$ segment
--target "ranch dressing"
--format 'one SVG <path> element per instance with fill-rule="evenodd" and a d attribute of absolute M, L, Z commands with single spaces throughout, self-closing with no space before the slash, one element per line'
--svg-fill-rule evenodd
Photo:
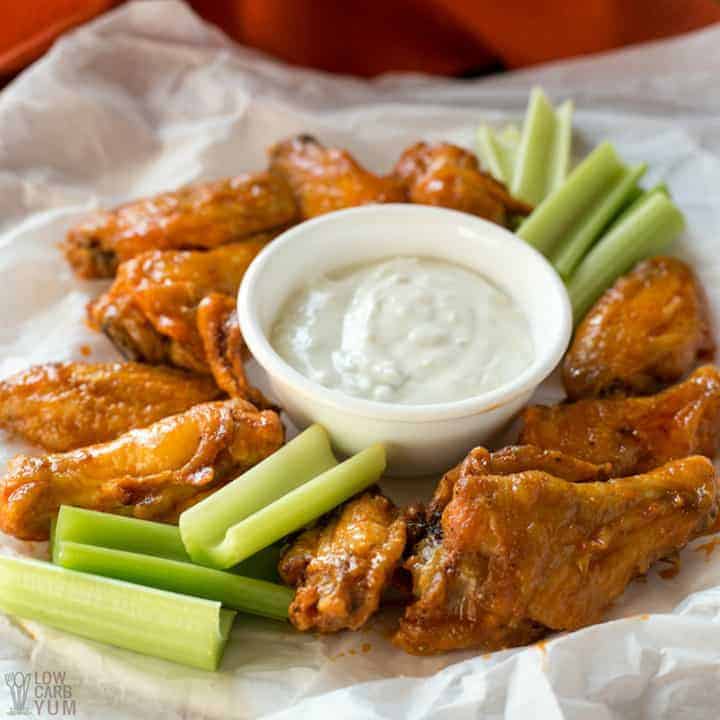
<path fill-rule="evenodd" d="M 401 257 L 350 267 L 314 281 L 287 300 L 271 332 L 271 344 L 290 365 L 305 376 L 325 386 L 353 396 L 388 403 L 415 404 L 439 403 L 465 399 L 499 387 L 514 378 L 532 362 L 533 352 L 528 323 L 511 298 L 479 274 L 452 263 L 421 257 Z"/>

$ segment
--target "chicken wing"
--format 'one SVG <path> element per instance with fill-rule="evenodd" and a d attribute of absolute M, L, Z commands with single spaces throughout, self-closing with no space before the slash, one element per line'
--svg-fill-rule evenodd
<path fill-rule="evenodd" d="M 401 183 L 393 176 L 377 176 L 363 168 L 347 151 L 325 147 L 311 135 L 300 135 L 274 145 L 269 151 L 270 170 L 288 182 L 295 196 L 302 220 L 337 210 L 372 203 L 405 202 L 405 192 Z"/>
<path fill-rule="evenodd" d="M 181 511 L 271 454 L 283 444 L 284 432 L 279 416 L 273 411 L 260 411 L 241 399 L 197 405 L 186 412 L 161 420 L 145 428 L 132 430 L 113 441 L 65 453 L 36 457 L 20 455 L 9 462 L 7 474 L 0 483 L 0 531 L 27 540 L 42 540 L 48 537 L 51 520 L 62 504 L 168 522 L 175 521 Z"/>
<path fill-rule="evenodd" d="M 221 391 L 211 379 L 164 367 L 152 367 L 136 363 L 97 363 L 67 362 L 34 366 L 0 382 L 0 427 L 50 451 L 61 452 L 113 439 L 131 429 L 143 427 L 163 418 L 187 410 L 197 404 L 213 400 L 221 396 Z"/>
<path fill-rule="evenodd" d="M 376 492 L 367 492 L 343 504 L 324 523 L 302 533 L 282 557 L 279 568 L 281 578 L 288 584 L 298 588 L 290 609 L 290 620 L 298 629 L 332 632 L 347 628 L 355 630 L 362 626 L 378 608 L 383 591 L 400 562 L 406 543 L 406 526 L 397 509 L 388 499 Z"/>
<path fill-rule="evenodd" d="M 220 387 L 229 392 L 248 387 L 243 373 L 239 376 L 246 350 L 238 329 L 234 330 L 229 326 L 237 321 L 227 310 L 232 304 L 242 278 L 251 261 L 264 245 L 260 240 L 228 245 L 209 251 L 152 251 L 123 263 L 110 290 L 87 307 L 90 327 L 103 331 L 127 359 L 154 364 L 169 364 L 206 374 L 214 373 Z M 237 353 L 240 357 L 228 368 L 228 353 Z M 235 372 L 237 382 L 232 386 L 228 381 L 229 372 Z M 210 296 L 214 297 L 200 310 L 201 303 Z M 227 335 L 232 329 L 233 337 L 229 343 Z"/>
<path fill-rule="evenodd" d="M 689 540 L 707 529 L 717 511 L 715 472 L 710 460 L 697 456 L 674 461 L 647 474 L 605 482 L 571 483 L 535 469 L 503 476 L 463 471 L 453 485 L 453 492 L 434 527 L 405 563 L 412 575 L 415 602 L 407 608 L 393 642 L 411 653 L 426 654 L 473 647 L 490 651 L 532 642 L 552 630 L 573 630 L 599 621 L 608 605 L 621 594 L 633 577 L 645 573 L 653 562 L 682 548 Z"/>
<path fill-rule="evenodd" d="M 586 399 L 554 406 L 531 406 L 523 414 L 524 425 L 520 435 L 520 442 L 561 451 L 595 464 L 611 463 L 614 477 L 644 472 L 673 459 L 695 454 L 714 457 L 720 440 L 720 371 L 713 365 L 698 368 L 687 380 L 653 396 L 629 398 Z"/>
<path fill-rule="evenodd" d="M 297 220 L 297 208 L 289 187 L 279 176 L 264 172 L 194 185 L 124 205 L 113 210 L 100 212 L 68 232 L 64 248 L 66 258 L 79 276 L 86 278 L 113 277 L 120 263 L 149 250 L 188 249 L 212 248 L 241 240 L 254 234 L 283 228 Z"/>
<path fill-rule="evenodd" d="M 708 305 L 704 292 L 693 272 L 685 263 L 670 257 L 658 257 L 639 263 L 633 271 L 619 279 L 597 302 L 579 326 L 563 363 L 563 379 L 569 399 L 607 395 L 615 393 L 642 394 L 654 392 L 684 376 L 699 363 L 712 360 L 715 348 L 710 323 Z"/>
<path fill-rule="evenodd" d="M 406 187 L 409 200 L 414 203 L 447 207 L 482 217 L 499 224 L 506 224 L 510 214 L 525 215 L 532 211 L 532 207 L 521 201 L 512 197 L 506 187 L 490 175 L 482 171 L 474 154 L 460 147 L 446 143 L 431 144 L 420 142 L 405 150 L 395 166 L 394 173 Z"/>

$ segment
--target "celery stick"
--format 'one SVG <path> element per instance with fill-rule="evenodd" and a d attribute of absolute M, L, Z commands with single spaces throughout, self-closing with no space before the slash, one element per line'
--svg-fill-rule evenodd
<path fill-rule="evenodd" d="M 80 573 L 36 560 L 0 557 L 0 610 L 94 640 L 206 670 L 217 670 L 236 613 L 221 609 L 220 603 L 144 587 L 117 580 Z"/>
<path fill-rule="evenodd" d="M 53 561 L 57 563 L 56 552 L 60 542 L 71 542 L 102 547 L 185 562 L 191 561 L 182 542 L 178 527 L 170 525 L 67 506 L 62 506 L 54 523 L 51 544 Z M 278 580 L 277 566 L 280 554 L 280 547 L 270 547 L 249 558 L 235 568 L 232 572 L 245 576 L 274 582 Z"/>
<path fill-rule="evenodd" d="M 495 133 L 490 127 L 483 125 L 478 128 L 476 139 L 477 152 L 485 168 L 497 179 L 509 186 L 512 182 L 515 164 L 520 138 L 520 133 L 516 126 L 512 125 L 507 126 L 500 134 Z"/>
<path fill-rule="evenodd" d="M 565 180 L 569 164 L 571 143 L 573 105 L 569 101 L 563 104 L 557 114 L 541 89 L 534 87 L 530 96 L 518 152 L 511 189 L 513 195 L 529 203 L 537 205 L 553 190 Z"/>
<path fill-rule="evenodd" d="M 52 547 L 54 552 L 59 543 L 68 541 L 151 555 L 186 562 L 190 559 L 182 542 L 178 527 L 171 525 L 121 516 L 68 506 L 61 506 L 55 525 Z"/>
<path fill-rule="evenodd" d="M 575 323 L 579 322 L 602 293 L 620 276 L 628 271 L 640 260 L 661 253 L 680 233 L 685 225 L 683 215 L 662 190 L 654 189 L 645 194 L 623 213 L 582 261 L 568 283 L 568 292 L 571 300 Z"/>
<path fill-rule="evenodd" d="M 552 257 L 553 264 L 557 270 L 565 279 L 569 278 L 584 256 L 602 232 L 626 205 L 631 202 L 637 189 L 637 183 L 647 169 L 645 163 L 626 170 L 618 177 L 612 187 L 607 193 L 569 233 Z"/>
<path fill-rule="evenodd" d="M 519 236 L 548 257 L 552 254 L 575 226 L 581 223 L 587 212 L 600 203 L 625 169 L 612 146 L 606 142 L 600 145 L 575 168 L 563 185 L 548 196 L 521 225 L 518 231 Z"/>
<path fill-rule="evenodd" d="M 194 546 L 192 556 L 195 561 L 219 568 L 227 568 L 288 534 L 300 529 L 357 493 L 378 481 L 386 465 L 385 449 L 380 445 L 374 445 L 308 482 L 229 528 L 223 539 L 218 544 Z"/>
<path fill-rule="evenodd" d="M 336 465 L 337 461 L 332 452 L 326 430 L 315 424 L 282 448 L 253 468 L 209 497 L 182 513 L 179 524 L 182 539 L 186 549 L 194 561 L 205 564 L 205 547 L 213 547 L 221 543 L 228 529 L 247 517 L 291 491 Z M 259 550 L 273 543 L 276 538 L 258 546 Z M 236 559 L 232 564 L 250 556 L 246 555 Z M 230 565 L 221 565 L 225 569 Z"/>
<path fill-rule="evenodd" d="M 280 585 L 183 562 L 107 548 L 63 541 L 58 543 L 55 562 L 64 568 L 103 576 L 173 592 L 217 601 L 230 608 L 275 619 L 287 619 L 288 607 L 294 595 L 293 590 Z"/>
<path fill-rule="evenodd" d="M 568 100 L 557 109 L 555 115 L 556 124 L 551 155 L 551 161 L 548 168 L 548 177 L 547 188 L 543 198 L 561 186 L 566 180 L 570 166 L 572 143 L 572 119 L 574 108 L 573 102 Z"/>

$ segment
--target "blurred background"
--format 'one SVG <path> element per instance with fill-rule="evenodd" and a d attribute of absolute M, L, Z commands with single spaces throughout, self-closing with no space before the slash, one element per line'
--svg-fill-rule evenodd
<path fill-rule="evenodd" d="M 239 42 L 251 46 L 287 62 L 334 72 L 370 77 L 389 71 L 412 71 L 462 77 L 473 76 L 587 54 L 688 32 L 720 21 L 719 0 L 474 0 L 189 0 L 195 11 Z M 119 0 L 1 0 L 0 5 L 0 82 L 4 83 L 44 53 L 59 36 L 123 3 Z"/>

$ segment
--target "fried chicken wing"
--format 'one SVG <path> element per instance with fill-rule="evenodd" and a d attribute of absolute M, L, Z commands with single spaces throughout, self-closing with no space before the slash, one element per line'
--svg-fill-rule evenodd
<path fill-rule="evenodd" d="M 61 452 L 113 439 L 131 429 L 143 427 L 163 418 L 187 410 L 195 405 L 218 398 L 222 393 L 211 379 L 164 367 L 152 367 L 136 363 L 96 363 L 68 362 L 34 366 L 0 382 L 0 427 L 50 451 Z"/>
<path fill-rule="evenodd" d="M 671 257 L 656 257 L 638 264 L 633 271 L 619 279 L 596 303 L 577 329 L 563 365 L 563 380 L 569 399 L 607 395 L 615 393 L 642 394 L 654 392 L 686 375 L 699 363 L 712 360 L 715 348 L 710 325 L 708 305 L 704 292 L 693 272 L 685 263 Z"/>
<path fill-rule="evenodd" d="M 289 183 L 295 196 L 303 220 L 336 210 L 373 203 L 405 202 L 405 192 L 401 183 L 393 176 L 378 176 L 361 167 L 347 151 L 325 147 L 311 135 L 300 135 L 276 144 L 269 150 L 270 170 Z"/>
<path fill-rule="evenodd" d="M 490 651 L 533 642 L 551 630 L 573 630 L 599 621 L 604 611 L 635 576 L 645 573 L 653 562 L 682 548 L 689 540 L 706 530 L 717 512 L 716 485 L 713 464 L 705 458 L 697 456 L 674 461 L 647 474 L 605 482 L 571 483 L 536 469 L 504 475 L 471 472 L 470 463 L 454 482 L 452 495 L 431 532 L 417 546 L 405 566 L 412 573 L 415 602 L 407 608 L 393 641 L 410 653 L 427 654 L 472 647 Z"/>
<path fill-rule="evenodd" d="M 194 185 L 124 205 L 113 210 L 101 212 L 74 228 L 68 233 L 64 247 L 66 258 L 79 276 L 89 278 L 114 276 L 120 263 L 149 250 L 190 249 L 212 248 L 241 240 L 254 234 L 283 228 L 297 220 L 297 208 L 290 189 L 280 176 L 264 172 Z"/>
<path fill-rule="evenodd" d="M 383 591 L 400 562 L 406 543 L 406 526 L 396 507 L 386 498 L 377 492 L 367 492 L 341 505 L 324 523 L 302 533 L 281 558 L 279 572 L 284 582 L 298 588 L 289 612 L 291 622 L 300 630 L 316 630 L 322 632 L 333 632 L 346 628 L 354 630 L 362 626 L 378 608 Z"/>
<path fill-rule="evenodd" d="M 720 441 L 720 371 L 713 365 L 698 368 L 687 380 L 653 396 L 626 398 L 586 399 L 554 406 L 532 406 L 524 411 L 520 442 L 561 451 L 592 463 L 611 463 L 615 477 L 644 472 L 673 459 L 695 454 L 714 457 Z"/>
<path fill-rule="evenodd" d="M 103 331 L 127 359 L 154 364 L 169 364 L 206 374 L 215 373 L 219 386 L 232 394 L 248 387 L 244 375 L 236 377 L 234 385 L 229 383 L 228 372 L 242 372 L 242 361 L 247 354 L 238 329 L 232 331 L 232 340 L 227 342 L 234 316 L 227 313 L 247 268 L 264 244 L 262 239 L 224 246 L 210 251 L 155 251 L 144 254 L 122 264 L 110 290 L 88 306 L 88 317 L 91 327 Z M 241 355 L 228 367 L 232 351 Z M 201 303 L 210 296 L 214 297 L 200 310 Z"/>
<path fill-rule="evenodd" d="M 38 457 L 20 455 L 9 462 L 7 474 L 0 483 L 0 530 L 21 539 L 40 540 L 47 539 L 51 521 L 62 504 L 168 522 L 175 521 L 181 511 L 271 454 L 283 444 L 284 432 L 279 416 L 273 411 L 260 411 L 243 400 L 229 400 L 198 405 L 183 413 L 163 419 L 145 428 L 132 430 L 112 441 L 69 452 Z"/>
<path fill-rule="evenodd" d="M 521 201 L 512 197 L 504 184 L 482 171 L 474 154 L 460 147 L 446 143 L 431 144 L 420 142 L 405 150 L 395 166 L 394 173 L 406 187 L 409 200 L 414 203 L 447 207 L 479 216 L 500 224 L 506 224 L 509 214 L 525 215 L 532 211 L 532 207 Z"/>

